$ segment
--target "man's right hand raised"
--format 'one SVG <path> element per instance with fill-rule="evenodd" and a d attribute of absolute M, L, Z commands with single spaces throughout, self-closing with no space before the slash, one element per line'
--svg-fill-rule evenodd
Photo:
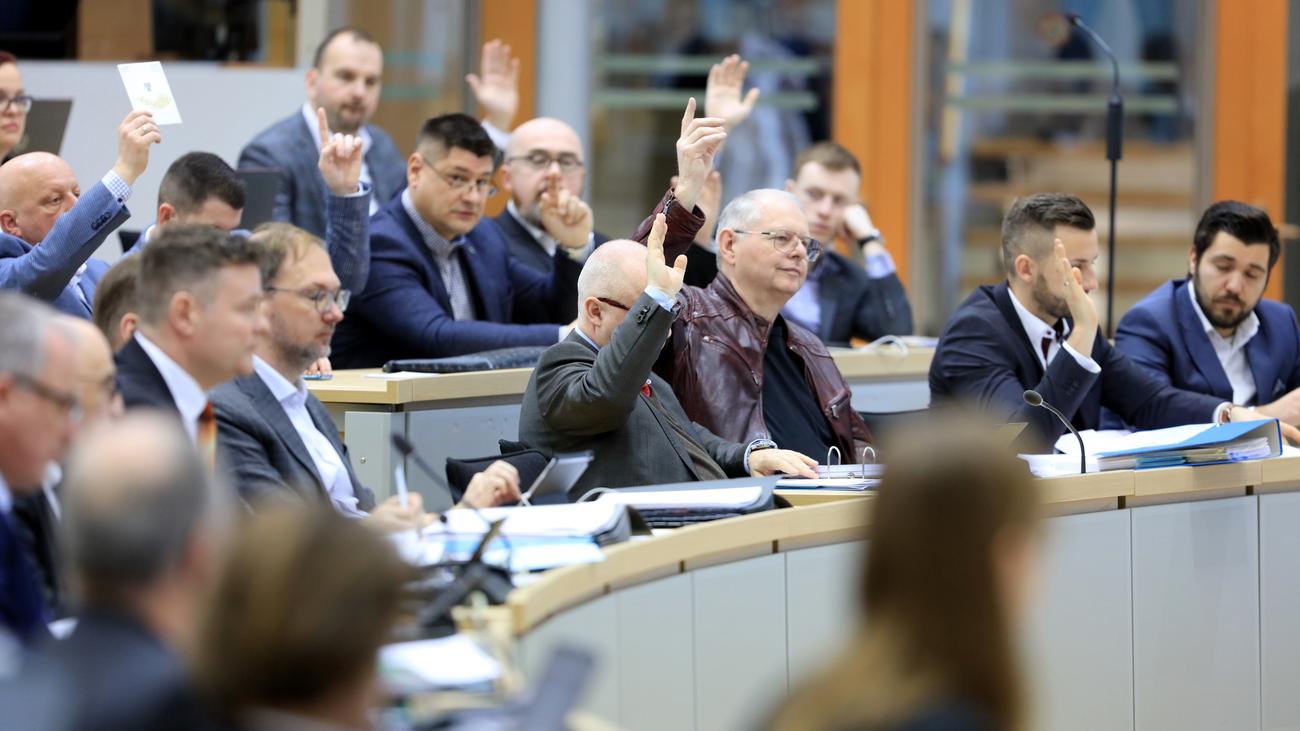
<path fill-rule="evenodd" d="M 1085 357 L 1091 357 L 1093 346 L 1098 329 L 1098 317 L 1094 303 L 1083 288 L 1081 271 L 1076 267 L 1072 267 L 1062 242 L 1058 238 L 1055 242 L 1055 275 L 1062 279 L 1064 298 L 1073 319 L 1073 328 L 1066 342 L 1078 353 Z"/>
<path fill-rule="evenodd" d="M 681 124 L 681 134 L 676 144 L 678 167 L 678 180 L 674 194 L 678 202 L 688 211 L 693 210 L 709 174 L 712 170 L 714 158 L 726 138 L 725 123 L 723 119 L 707 117 L 695 119 L 696 101 L 692 96 L 688 102 Z"/>
<path fill-rule="evenodd" d="M 663 292 L 671 298 L 676 298 L 682 286 L 687 266 L 687 256 L 678 254 L 673 266 L 668 266 L 665 261 L 664 242 L 667 228 L 666 219 L 663 213 L 657 214 L 647 241 L 646 267 L 647 271 L 647 287 L 653 287 Z"/>
<path fill-rule="evenodd" d="M 149 145 L 161 142 L 161 133 L 150 112 L 146 111 L 131 111 L 118 127 L 118 158 L 112 169 L 128 185 L 133 185 L 148 165 Z"/>

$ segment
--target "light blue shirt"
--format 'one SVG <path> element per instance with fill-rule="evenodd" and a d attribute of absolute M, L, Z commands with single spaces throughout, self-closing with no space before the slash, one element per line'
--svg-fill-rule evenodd
<path fill-rule="evenodd" d="M 159 372 L 170 391 L 181 418 L 182 423 L 191 440 L 197 444 L 197 421 L 208 403 L 208 395 L 192 376 L 142 333 L 137 331 L 133 336 Z"/>

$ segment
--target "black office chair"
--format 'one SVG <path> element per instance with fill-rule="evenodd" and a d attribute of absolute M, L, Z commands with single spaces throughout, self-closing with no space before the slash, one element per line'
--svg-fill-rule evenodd
<path fill-rule="evenodd" d="M 531 448 L 526 444 L 502 439 L 499 443 L 500 455 L 464 459 L 448 458 L 446 465 L 447 482 L 454 502 L 459 503 L 474 475 L 482 471 L 495 461 L 502 460 L 514 466 L 519 473 L 521 492 L 533 484 L 549 462 L 549 458 L 539 450 Z M 548 502 L 544 500 L 535 501 L 535 504 Z M 560 494 L 561 502 L 564 496 Z"/>
<path fill-rule="evenodd" d="M 875 443 L 887 438 L 898 429 L 917 424 L 922 422 L 930 417 L 929 409 L 891 412 L 858 412 L 870 430 Z"/>

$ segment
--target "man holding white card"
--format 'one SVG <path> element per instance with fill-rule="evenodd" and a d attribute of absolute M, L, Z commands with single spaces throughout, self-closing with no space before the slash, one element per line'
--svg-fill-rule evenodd
<path fill-rule="evenodd" d="M 59 157 L 42 151 L 21 155 L 0 166 L 0 288 L 15 289 L 52 303 L 58 310 L 89 320 L 96 286 L 109 264 L 91 257 L 108 235 L 131 216 L 126 207 L 133 185 L 148 165 L 149 146 L 161 142 L 161 133 L 150 112 L 132 110 L 118 127 L 118 158 L 112 169 L 83 195 L 71 167 Z"/>

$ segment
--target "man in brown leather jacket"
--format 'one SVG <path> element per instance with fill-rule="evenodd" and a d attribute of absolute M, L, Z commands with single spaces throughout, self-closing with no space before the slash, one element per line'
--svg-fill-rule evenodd
<path fill-rule="evenodd" d="M 786 191 L 763 189 L 744 194 L 727 205 L 719 219 L 717 236 L 719 275 L 707 288 L 683 287 L 676 297 L 681 309 L 673 325 L 669 344 L 655 369 L 670 384 L 690 419 L 725 439 L 746 443 L 756 439 L 772 439 L 782 446 L 823 460 L 830 446 L 837 447 L 845 461 L 859 461 L 872 438 L 864 422 L 852 407 L 850 389 L 824 345 L 814 334 L 780 316 L 781 307 L 804 285 L 811 259 L 820 253 L 820 245 L 809 236 L 808 224 L 798 200 Z M 699 190 L 711 168 L 711 160 L 692 153 L 687 128 L 694 115 L 693 99 L 683 119 L 683 136 L 677 141 L 679 170 L 677 190 Z M 684 215 L 670 193 L 660 208 L 669 214 L 665 253 L 669 260 L 686 251 L 681 241 L 690 241 L 703 223 L 703 215 Z M 653 212 L 633 238 L 644 242 L 653 222 Z"/>

